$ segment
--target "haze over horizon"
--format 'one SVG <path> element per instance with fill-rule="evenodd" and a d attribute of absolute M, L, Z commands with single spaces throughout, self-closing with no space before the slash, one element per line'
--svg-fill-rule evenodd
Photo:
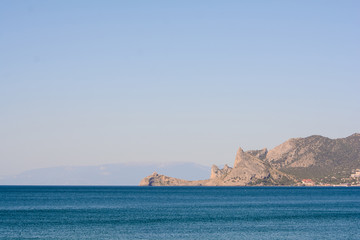
<path fill-rule="evenodd" d="M 343 138 L 360 131 L 360 66 L 360 14 L 360 1 L 318 1 L 314 2 L 292 1 L 151 1 L 0 1 L 0 162 L 0 177 L 32 169 L 60 166 L 137 162 L 191 162 L 209 165 L 215 163 L 232 164 L 237 148 L 252 149 L 272 148 L 290 138 L 305 137 L 315 134 L 333 138 Z"/>

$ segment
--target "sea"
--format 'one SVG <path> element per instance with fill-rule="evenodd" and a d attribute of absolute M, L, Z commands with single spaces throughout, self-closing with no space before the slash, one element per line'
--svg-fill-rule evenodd
<path fill-rule="evenodd" d="M 360 239 L 360 187 L 130 187 L 96 186 L 0 186 L 0 239 L 155 239 L 183 239 L 318 239 Z"/>

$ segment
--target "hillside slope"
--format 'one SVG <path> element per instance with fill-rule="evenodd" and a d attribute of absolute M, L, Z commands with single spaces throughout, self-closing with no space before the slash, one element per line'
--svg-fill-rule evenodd
<path fill-rule="evenodd" d="M 339 179 L 349 177 L 351 173 L 354 169 L 360 168 L 360 134 L 357 133 L 345 138 L 332 139 L 316 135 L 304 138 L 297 138 L 289 140 L 269 151 L 266 156 L 266 160 L 274 167 L 282 171 L 293 175 L 299 178 L 312 178 L 318 181 L 326 182 L 337 181 L 334 179 Z"/>

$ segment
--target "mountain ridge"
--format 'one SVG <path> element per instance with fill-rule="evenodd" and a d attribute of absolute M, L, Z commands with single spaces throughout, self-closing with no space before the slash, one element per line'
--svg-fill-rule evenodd
<path fill-rule="evenodd" d="M 209 186 L 236 186 L 259 185 L 297 185 L 301 184 L 303 178 L 312 178 L 316 182 L 323 184 L 328 183 L 341 183 L 347 180 L 350 182 L 349 177 L 354 170 L 360 168 L 360 133 L 355 133 L 347 137 L 334 139 L 317 135 L 313 135 L 303 138 L 291 138 L 270 150 L 266 148 L 259 150 L 253 150 L 245 151 L 241 148 L 238 149 L 233 168 L 226 165 L 221 169 L 213 165 L 210 172 L 210 178 L 202 181 L 188 181 L 181 179 L 176 179 L 163 175 L 151 175 L 143 179 L 140 183 L 141 186 L 163 186 L 194 185 L 198 186 L 202 185 Z"/>

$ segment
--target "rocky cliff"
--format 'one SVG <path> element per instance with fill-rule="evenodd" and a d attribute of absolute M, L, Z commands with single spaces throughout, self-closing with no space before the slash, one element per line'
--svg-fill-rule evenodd
<path fill-rule="evenodd" d="M 351 172 L 355 169 L 360 168 L 360 134 L 354 134 L 346 138 L 332 139 L 316 135 L 305 138 L 295 138 L 289 140 L 269 151 L 267 149 L 246 151 L 246 152 L 239 148 L 236 155 L 234 165 L 232 168 L 226 165 L 221 169 L 214 164 L 211 169 L 210 179 L 195 181 L 188 181 L 157 174 L 157 172 L 143 179 L 140 184 L 142 186 L 235 186 L 258 185 L 287 185 L 298 184 L 302 178 L 312 178 L 317 181 L 326 182 L 336 181 L 336 179 L 342 179 L 350 176 Z"/>
<path fill-rule="evenodd" d="M 140 183 L 140 186 L 234 186 L 257 185 L 287 185 L 295 183 L 297 181 L 291 176 L 281 172 L 273 168 L 266 162 L 256 157 L 256 154 L 252 154 L 245 152 L 240 147 L 237 153 L 233 168 L 226 165 L 221 169 L 214 165 L 212 166 L 210 179 L 195 181 L 188 181 L 157 174 L 156 172 L 149 176 L 144 178 Z"/>

